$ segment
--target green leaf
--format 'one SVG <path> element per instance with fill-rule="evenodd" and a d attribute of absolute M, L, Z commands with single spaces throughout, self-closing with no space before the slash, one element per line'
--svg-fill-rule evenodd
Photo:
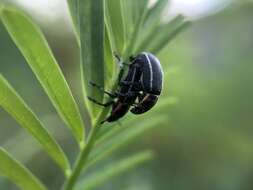
<path fill-rule="evenodd" d="M 132 9 L 134 10 L 133 15 L 133 20 L 134 26 L 133 31 L 131 35 L 128 40 L 128 43 L 124 52 L 123 57 L 124 60 L 127 60 L 128 57 L 133 55 L 135 53 L 134 50 L 135 46 L 137 46 L 136 42 L 137 42 L 139 35 L 148 11 L 147 2 L 146 0 L 140 0 L 138 1 L 134 1 L 136 2 L 132 4 Z"/>
<path fill-rule="evenodd" d="M 171 21 L 167 23 L 161 25 L 154 31 L 152 35 L 154 39 L 148 44 L 146 48 L 151 52 L 155 54 L 159 53 L 163 48 L 181 32 L 187 27 L 188 27 L 190 22 L 184 20 L 186 19 L 182 16 L 180 15 L 176 17 Z M 158 33 L 160 34 L 158 35 L 154 35 Z"/>
<path fill-rule="evenodd" d="M 43 148 L 39 143 L 37 143 L 35 138 L 28 138 L 27 135 L 27 131 L 25 130 L 20 130 L 17 132 L 5 141 L 2 143 L 2 147 L 7 150 L 11 154 L 16 157 L 18 157 L 20 162 L 25 163 L 29 163 L 36 155 L 40 154 Z M 46 126 L 50 126 L 50 132 L 55 138 L 56 139 L 62 140 L 68 137 L 69 133 L 59 133 L 59 128 L 62 124 L 60 120 L 58 118 L 56 114 L 51 115 L 50 113 L 50 116 L 43 117 L 41 120 L 45 127 Z M 26 154 L 24 154 L 23 147 L 26 147 Z M 19 142 L 18 144 L 16 143 Z"/>
<path fill-rule="evenodd" d="M 27 61 L 27 62 L 33 71 L 58 112 L 62 118 L 70 128 L 80 145 L 80 146 L 84 146 L 82 145 L 84 138 L 84 128 L 82 120 L 76 103 L 73 97 L 69 87 L 61 71 L 59 66 L 56 61 L 42 33 L 38 27 L 23 13 L 13 8 L 3 7 L 1 13 L 1 18 L 7 30 L 11 36 L 13 40 Z"/>
<path fill-rule="evenodd" d="M 139 36 L 138 45 L 135 49 L 134 51 L 134 55 L 135 54 L 139 52 L 145 51 L 148 43 L 150 43 L 150 41 L 153 41 L 154 36 L 158 34 L 156 30 L 159 26 L 161 23 L 161 18 L 163 11 L 168 3 L 168 0 L 158 0 L 156 4 L 151 7 L 148 11 L 145 19 L 144 24 L 141 31 L 142 33 L 143 34 Z"/>
<path fill-rule="evenodd" d="M 4 108 L 12 117 L 16 119 L 16 121 L 32 135 L 44 148 L 52 158 L 63 170 L 67 174 L 69 173 L 70 167 L 67 159 L 61 148 L 53 138 L 42 125 L 40 121 L 22 99 L 8 83 L 1 74 L 0 77 L 0 106 Z"/>
<path fill-rule="evenodd" d="M 148 7 L 148 0 L 139 0 L 137 1 L 133 0 L 129 0 L 132 1 L 132 10 L 133 10 L 132 14 L 134 22 L 135 23 L 137 23 L 139 19 L 140 18 L 142 17 L 144 12 L 147 11 Z M 145 15 L 146 17 L 146 14 Z"/>
<path fill-rule="evenodd" d="M 11 157 L 4 149 L 0 148 L 0 175 L 1 175 L 7 178 L 14 183 L 20 188 L 24 190 L 46 190 L 46 189 L 42 183 L 26 168 L 18 162 Z"/>
<path fill-rule="evenodd" d="M 126 123 L 125 127 L 121 126 L 122 130 L 118 128 L 116 128 L 108 133 L 103 138 L 98 141 L 99 145 L 94 151 L 92 151 L 88 161 L 88 163 L 84 169 L 88 169 L 87 168 L 92 166 L 101 160 L 112 154 L 112 153 L 125 145 L 129 144 L 129 142 L 136 138 L 145 132 L 155 127 L 158 127 L 160 123 L 164 121 L 167 117 L 162 116 L 150 120 L 147 119 L 141 122 L 138 120 L 134 120 L 137 122 Z"/>
<path fill-rule="evenodd" d="M 110 88 L 112 87 L 114 80 L 116 72 L 116 68 L 114 62 L 113 54 L 112 49 L 112 44 L 110 40 L 109 33 L 109 32 L 106 26 L 105 35 L 104 53 L 105 59 L 104 57 L 105 61 L 105 87 Z"/>
<path fill-rule="evenodd" d="M 27 131 L 23 130 L 20 130 L 6 140 L 1 146 L 5 149 L 8 150 L 9 153 L 16 157 L 18 157 L 20 162 L 24 163 L 28 163 L 33 160 L 34 156 L 41 152 L 43 147 L 38 144 L 34 138 L 31 138 L 27 137 Z M 24 152 L 23 147 L 27 147 L 25 149 L 25 155 Z"/>
<path fill-rule="evenodd" d="M 147 15 L 145 19 L 144 28 L 151 28 L 155 26 L 153 25 L 159 25 L 161 21 L 161 18 L 163 11 L 166 7 L 166 4 L 167 6 L 169 0 L 159 0 L 154 4 L 156 5 L 154 5 L 148 10 Z"/>
<path fill-rule="evenodd" d="M 96 0 L 98 1 L 90 0 L 79 0 L 79 11 L 80 29 L 81 51 L 81 60 L 82 78 L 84 97 L 87 106 L 92 116 L 93 122 L 100 115 L 101 108 L 87 99 L 87 95 L 95 99 L 100 102 L 103 102 L 103 94 L 96 88 L 92 87 L 89 83 L 90 81 L 104 87 L 104 0 Z"/>
<path fill-rule="evenodd" d="M 74 33 L 75 32 L 78 43 L 80 46 L 80 38 L 79 40 L 80 35 L 80 31 L 79 16 L 79 8 L 78 10 L 79 4 L 78 6 L 79 1 L 77 0 L 68 0 L 68 2 L 69 12 L 71 16 L 74 29 Z"/>
<path fill-rule="evenodd" d="M 115 47 L 114 51 L 121 56 L 125 47 L 126 36 L 125 35 L 125 28 L 124 19 L 122 11 L 122 0 L 107 0 L 105 1 L 106 13 L 106 20 L 108 24 L 109 27 L 111 27 L 112 35 L 110 36 L 114 38 Z"/>
<path fill-rule="evenodd" d="M 127 42 L 128 41 L 133 31 L 134 27 L 133 14 L 132 15 L 133 9 L 131 8 L 135 5 L 134 4 L 133 0 L 121 0 L 122 8 L 122 13 L 124 21 L 124 26 L 126 38 Z"/>
<path fill-rule="evenodd" d="M 122 160 L 114 162 L 101 170 L 93 174 L 86 179 L 80 182 L 75 189 L 78 190 L 91 190 L 99 187 L 111 179 L 115 177 L 123 174 L 132 169 L 135 169 L 137 166 L 146 162 L 153 158 L 153 153 L 150 151 L 143 151 L 143 152 L 132 155 Z"/>

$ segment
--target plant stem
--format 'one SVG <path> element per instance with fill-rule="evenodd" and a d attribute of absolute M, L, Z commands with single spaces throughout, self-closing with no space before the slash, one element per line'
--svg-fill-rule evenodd
<path fill-rule="evenodd" d="M 100 127 L 95 125 L 92 129 L 89 135 L 87 143 L 83 149 L 81 151 L 75 164 L 74 167 L 72 174 L 70 176 L 66 181 L 66 182 L 63 187 L 63 190 L 72 190 L 82 170 L 82 169 L 85 165 L 88 158 L 89 154 L 92 149 L 92 148 L 95 143 L 96 135 L 99 130 Z"/>

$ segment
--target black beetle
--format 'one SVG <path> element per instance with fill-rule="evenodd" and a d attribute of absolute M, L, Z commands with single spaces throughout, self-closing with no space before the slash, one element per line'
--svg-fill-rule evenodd
<path fill-rule="evenodd" d="M 139 63 L 141 70 L 141 74 L 142 72 L 140 83 L 141 83 L 141 87 L 140 91 L 143 93 L 138 96 L 139 102 L 135 107 L 130 110 L 132 113 L 137 114 L 141 114 L 146 112 L 152 108 L 156 103 L 161 92 L 163 84 L 163 71 L 161 65 L 159 61 L 155 56 L 150 53 L 143 52 L 136 57 L 136 59 L 141 60 L 137 62 Z"/>
<path fill-rule="evenodd" d="M 117 101 L 111 101 L 104 104 L 98 102 L 92 98 L 88 97 L 91 101 L 99 105 L 104 106 L 108 106 L 112 105 L 112 110 L 109 117 L 105 119 L 102 123 L 106 121 L 111 122 L 115 121 L 124 116 L 129 110 L 133 106 L 134 106 L 130 111 L 135 114 L 141 114 L 146 112 L 152 108 L 156 103 L 160 94 L 162 89 L 163 75 L 162 68 L 159 61 L 155 56 L 150 53 L 143 52 L 137 55 L 136 57 L 130 58 L 131 63 L 127 66 L 129 66 L 128 72 L 126 76 L 123 80 L 119 79 L 119 87 L 118 91 L 114 93 L 110 93 L 101 88 L 100 86 L 91 82 L 90 84 L 98 88 L 109 96 L 114 99 L 117 98 Z"/>

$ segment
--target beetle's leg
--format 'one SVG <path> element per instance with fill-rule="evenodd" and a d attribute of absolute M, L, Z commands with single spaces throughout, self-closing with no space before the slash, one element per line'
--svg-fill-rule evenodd
<path fill-rule="evenodd" d="M 105 107 L 107 107 L 113 104 L 114 102 L 115 101 L 110 101 L 106 103 L 101 103 L 94 99 L 88 96 L 88 99 L 92 102 L 98 105 Z"/>
<path fill-rule="evenodd" d="M 114 51 L 114 55 L 117 60 L 117 62 L 120 66 L 121 69 L 123 66 L 127 66 L 131 65 L 131 64 L 124 62 L 119 55 L 115 52 Z M 133 59 L 134 59 L 134 58 L 133 57 Z"/>
<path fill-rule="evenodd" d="M 120 83 L 122 78 L 124 74 L 124 66 L 128 67 L 132 64 L 130 62 L 130 64 L 123 61 L 119 55 L 115 52 L 113 53 L 116 59 L 117 59 L 117 63 L 118 63 L 120 70 L 119 68 L 118 80 L 117 78 L 118 81 L 118 85 Z"/>
<path fill-rule="evenodd" d="M 119 64 L 120 68 L 121 68 L 125 65 L 127 64 L 125 63 L 124 62 L 119 55 L 115 52 L 113 53 L 115 58 L 117 59 L 117 63 Z"/>
<path fill-rule="evenodd" d="M 135 58 L 132 54 L 129 58 L 130 62 L 134 61 Z"/>
<path fill-rule="evenodd" d="M 119 69 L 117 81 L 118 85 L 120 85 L 120 83 L 124 75 L 125 70 L 124 66 L 128 65 L 127 66 L 128 68 L 130 64 L 128 64 L 124 62 L 118 62 L 119 66 Z"/>
<path fill-rule="evenodd" d="M 118 76 L 118 80 L 117 78 L 118 82 L 119 85 L 124 74 L 124 68 L 122 67 L 119 72 Z"/>
<path fill-rule="evenodd" d="M 114 56 L 117 60 L 119 62 L 121 62 L 121 59 L 119 55 L 115 52 L 113 52 Z"/>
<path fill-rule="evenodd" d="M 131 64 L 126 63 L 122 63 L 122 64 L 128 66 L 126 67 L 130 67 L 131 65 L 131 67 L 136 69 L 140 68 L 140 65 L 133 64 L 129 63 Z M 121 79 L 124 73 L 124 67 L 122 67 L 124 66 L 120 67 L 119 75 L 119 79 Z M 120 80 L 119 81 L 120 83 Z"/>
<path fill-rule="evenodd" d="M 90 81 L 90 83 L 89 81 L 90 85 L 92 85 L 94 87 L 98 88 L 98 89 L 112 98 L 116 98 L 117 96 L 117 95 L 104 90 L 104 88 L 99 85 L 94 83 Z"/>

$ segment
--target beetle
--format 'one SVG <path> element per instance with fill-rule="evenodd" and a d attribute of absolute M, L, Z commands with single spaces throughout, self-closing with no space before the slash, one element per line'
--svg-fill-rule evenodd
<path fill-rule="evenodd" d="M 163 73 L 161 65 L 158 59 L 150 53 L 144 52 L 139 54 L 135 57 L 131 57 L 128 71 L 126 77 L 122 80 L 121 80 L 123 68 L 120 72 L 119 83 L 119 89 L 115 93 L 111 93 L 106 91 L 98 85 L 94 83 L 90 82 L 91 85 L 98 88 L 113 99 L 117 99 L 117 101 L 111 101 L 103 104 L 103 103 L 98 102 L 92 98 L 88 97 L 91 101 L 99 105 L 107 107 L 112 105 L 112 109 L 109 117 L 105 119 L 102 123 L 106 122 L 112 122 L 117 120 L 124 116 L 129 110 L 133 105 L 133 107 L 130 111 L 134 114 L 141 114 L 146 112 L 152 108 L 156 103 L 160 94 L 161 94 L 163 78 Z"/>
<path fill-rule="evenodd" d="M 137 114 L 141 114 L 146 112 L 150 110 L 157 102 L 163 86 L 163 71 L 160 62 L 153 54 L 145 52 L 143 52 L 137 56 L 139 60 L 143 60 L 140 62 L 141 66 L 142 74 L 140 82 L 142 87 L 141 90 L 143 93 L 138 96 L 139 102 L 135 107 L 130 110 L 132 113 Z"/>
<path fill-rule="evenodd" d="M 123 67 L 120 71 L 119 82 L 119 89 L 115 93 L 111 93 L 106 91 L 98 85 L 92 82 L 89 84 L 97 88 L 103 92 L 108 95 L 113 99 L 117 98 L 117 100 L 115 101 L 110 101 L 106 103 L 102 103 L 98 102 L 89 96 L 88 99 L 97 104 L 105 107 L 113 105 L 112 106 L 112 108 L 110 116 L 100 123 L 108 122 L 112 122 L 117 120 L 125 115 L 129 110 L 132 105 L 135 104 L 136 98 L 138 97 L 139 93 L 139 88 L 136 88 L 136 85 L 139 85 L 139 83 L 141 75 L 141 71 L 139 67 L 135 61 L 131 59 L 129 59 L 133 61 L 132 62 L 129 66 L 128 72 L 125 78 L 121 82 L 121 78 L 123 75 Z"/>

